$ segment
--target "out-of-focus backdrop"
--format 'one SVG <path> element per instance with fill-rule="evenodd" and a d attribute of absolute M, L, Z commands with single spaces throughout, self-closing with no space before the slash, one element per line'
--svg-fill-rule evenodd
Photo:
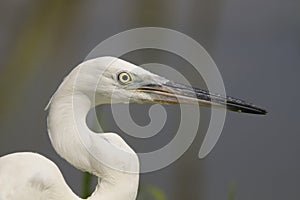
<path fill-rule="evenodd" d="M 188 35 L 204 46 L 213 58 L 220 70 L 226 87 L 227 94 L 249 100 L 266 108 L 270 112 L 266 117 L 228 113 L 222 136 L 209 156 L 202 160 L 198 159 L 197 155 L 201 142 L 198 138 L 184 155 L 170 166 L 158 171 L 142 175 L 140 184 L 148 184 L 157 187 L 164 192 L 168 199 L 176 200 L 189 199 L 203 199 L 207 200 L 224 199 L 233 194 L 236 199 L 251 200 L 265 200 L 300 199 L 300 159 L 299 104 L 300 42 L 300 2 L 295 0 L 221 0 L 168 0 L 164 1 L 154 0 L 150 1 L 132 0 L 109 1 L 104 0 L 94 1 L 67 1 L 12 0 L 0 1 L 0 156 L 17 151 L 32 151 L 41 153 L 57 163 L 70 187 L 80 196 L 81 191 L 82 173 L 74 168 L 55 153 L 47 136 L 45 106 L 65 75 L 83 59 L 98 43 L 111 36 L 127 29 L 146 26 L 155 26 L 173 29 Z M 163 60 L 163 56 L 170 57 L 159 52 L 135 52 L 129 61 L 142 63 L 154 57 L 159 57 L 158 61 Z M 113 126 L 108 118 L 104 122 L 108 130 L 120 131 L 117 127 Z M 147 106 L 138 106 L 141 113 L 148 116 Z M 195 77 L 189 77 L 196 86 L 202 87 Z M 168 62 L 181 69 L 175 58 Z M 129 141 L 131 145 L 138 149 L 139 145 Z M 109 113 L 104 106 L 101 111 Z M 201 129 L 198 134 L 206 131 Z"/>

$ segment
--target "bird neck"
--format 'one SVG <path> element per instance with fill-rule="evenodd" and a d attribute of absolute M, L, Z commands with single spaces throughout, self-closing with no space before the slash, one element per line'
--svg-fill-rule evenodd
<path fill-rule="evenodd" d="M 97 187 L 93 194 L 89 199 L 94 200 L 133 200 L 136 198 L 139 179 L 139 174 L 122 172 L 104 166 L 91 154 L 102 155 L 108 154 L 105 144 L 109 138 L 108 136 L 116 137 L 116 135 L 111 133 L 97 134 L 91 131 L 86 124 L 86 117 L 90 109 L 95 106 L 88 96 L 78 91 L 71 94 L 65 91 L 65 87 L 61 87 L 56 93 L 51 101 L 48 119 L 48 130 L 50 139 L 55 150 L 60 155 L 75 167 L 83 171 L 87 171 L 99 177 Z M 133 159 L 133 165 L 138 169 L 138 159 Z M 120 157 L 114 158 L 114 159 L 122 161 L 127 158 Z M 101 135 L 107 135 L 106 139 Z"/>
<path fill-rule="evenodd" d="M 53 97 L 50 107 L 49 114 L 47 120 L 48 128 L 48 132 L 52 145 L 57 153 L 77 168 L 82 170 L 91 169 L 89 158 L 90 156 L 87 148 L 90 142 L 90 135 L 94 133 L 87 127 L 85 122 L 85 118 L 91 106 L 89 99 L 85 96 L 80 94 L 69 95 L 65 95 L 61 96 L 59 90 Z M 73 105 L 74 101 L 80 103 L 80 106 Z"/>
<path fill-rule="evenodd" d="M 88 199 L 89 200 L 135 200 L 137 195 L 138 179 L 132 178 L 132 173 L 129 178 L 129 175 L 126 180 L 122 178 L 120 179 L 114 180 L 118 182 L 116 183 L 109 182 L 101 179 L 98 179 L 98 184 L 94 192 Z M 127 181 L 130 180 L 132 181 Z"/>

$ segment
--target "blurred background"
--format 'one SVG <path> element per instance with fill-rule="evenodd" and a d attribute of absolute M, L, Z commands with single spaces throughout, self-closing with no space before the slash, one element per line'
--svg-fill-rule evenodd
<path fill-rule="evenodd" d="M 300 94 L 298 90 L 300 66 L 300 1 L 292 0 L 212 0 L 208 1 L 198 0 L 170 0 L 160 1 L 122 0 L 118 1 L 98 0 L 49 1 L 29 0 L 0 1 L 0 156 L 17 151 L 28 151 L 39 152 L 54 161 L 60 168 L 67 182 L 76 194 L 81 195 L 83 174 L 58 156 L 51 146 L 47 133 L 46 122 L 47 113 L 44 109 L 49 99 L 68 72 L 83 60 L 90 51 L 100 42 L 113 35 L 128 29 L 147 26 L 165 27 L 179 31 L 191 37 L 205 47 L 216 63 L 222 75 L 227 94 L 245 99 L 260 105 L 269 111 L 267 116 L 257 116 L 228 113 L 222 135 L 214 149 L 205 159 L 199 160 L 197 156 L 209 117 L 209 109 L 202 109 L 203 114 L 198 135 L 189 150 L 178 160 L 170 166 L 158 171 L 141 175 L 141 184 L 159 188 L 168 199 L 176 200 L 189 199 L 201 199 L 210 200 L 231 198 L 247 200 L 263 200 L 300 199 L 300 159 L 299 105 Z M 186 63 L 176 56 L 164 52 L 147 50 L 141 52 L 137 51 L 125 56 L 129 61 L 140 64 L 151 62 L 163 63 L 185 72 L 192 84 L 198 87 L 205 87 L 201 78 L 194 76 Z M 148 106 L 133 105 L 132 116 L 141 124 L 147 124 L 148 118 L 139 116 L 148 116 Z M 157 147 L 157 142 L 166 141 L 173 136 L 161 133 L 159 137 L 150 140 L 146 147 Z M 109 117 L 103 119 L 99 116 L 106 130 L 111 130 L 122 134 Z M 127 142 L 136 149 L 142 148 L 138 140 L 124 136 Z M 171 130 L 177 119 L 175 115 L 173 121 L 169 122 L 164 131 Z M 96 109 L 101 113 L 110 113 L 109 109 L 104 106 Z M 166 106 L 167 112 L 176 113 L 178 107 Z"/>

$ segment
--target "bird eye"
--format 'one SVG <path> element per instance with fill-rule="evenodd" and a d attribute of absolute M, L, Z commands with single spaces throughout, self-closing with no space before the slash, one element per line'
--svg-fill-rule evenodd
<path fill-rule="evenodd" d="M 118 79 L 121 83 L 125 84 L 131 81 L 132 79 L 129 73 L 125 72 L 121 72 L 120 74 L 119 72 Z"/>

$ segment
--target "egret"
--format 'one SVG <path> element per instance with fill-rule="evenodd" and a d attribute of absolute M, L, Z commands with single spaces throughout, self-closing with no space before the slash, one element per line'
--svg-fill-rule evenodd
<path fill-rule="evenodd" d="M 121 59 L 112 57 L 100 57 L 83 62 L 75 67 L 64 80 L 52 97 L 48 106 L 49 112 L 47 120 L 48 132 L 52 145 L 58 154 L 78 169 L 89 172 L 98 177 L 98 184 L 94 192 L 88 199 L 93 200 L 136 200 L 139 178 L 139 162 L 138 157 L 129 145 L 118 135 L 114 133 L 105 133 L 97 134 L 90 130 L 86 124 L 86 117 L 90 109 L 100 104 L 123 103 L 131 102 L 146 103 L 174 104 L 181 103 L 208 106 L 212 105 L 233 111 L 256 114 L 266 114 L 266 111 L 247 102 L 230 97 L 224 97 L 212 94 L 205 90 L 194 88 L 168 80 Z M 20 152 L 6 155 L 0 158 L 0 200 L 62 200 L 82 199 L 74 194 L 65 181 L 59 169 L 53 162 L 41 155 L 30 152 Z M 127 152 L 127 156 L 115 154 L 111 155 L 106 148 L 112 145 L 122 151 Z M 121 167 L 117 169 L 101 162 L 98 158 L 107 160 L 112 165 Z M 78 134 L 78 128 L 83 135 Z M 76 99 L 77 104 L 73 105 Z"/>

